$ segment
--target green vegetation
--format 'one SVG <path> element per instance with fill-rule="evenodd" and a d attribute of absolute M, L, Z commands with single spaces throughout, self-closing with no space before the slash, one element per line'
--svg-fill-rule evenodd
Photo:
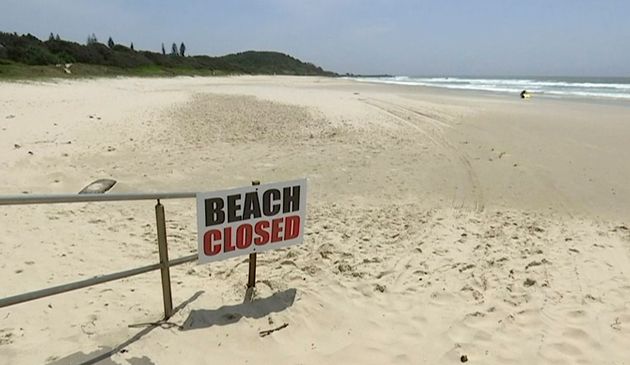
<path fill-rule="evenodd" d="M 172 68 L 153 65 L 143 66 L 131 68 L 123 68 L 112 66 L 84 64 L 81 63 L 75 64 L 71 67 L 71 74 L 66 73 L 63 66 L 47 65 L 28 65 L 0 59 L 0 79 L 20 79 L 43 78 L 71 78 L 94 77 L 135 76 L 141 77 L 160 76 L 166 77 L 171 76 L 218 76 L 234 74 L 237 73 L 229 73 L 222 70 L 196 69 L 181 67 Z"/>
<path fill-rule="evenodd" d="M 202 56 L 185 56 L 186 48 L 183 42 L 179 47 L 173 42 L 171 54 L 165 54 L 163 43 L 161 53 L 133 50 L 133 43 L 128 47 L 114 43 L 110 36 L 106 45 L 99 42 L 94 34 L 88 36 L 86 45 L 63 40 L 51 33 L 47 41 L 42 41 L 30 34 L 21 35 L 0 32 L 0 78 L 66 77 L 101 76 L 154 76 L 199 75 L 252 74 L 310 75 L 336 76 L 336 75 L 310 63 L 305 63 L 288 55 L 276 52 L 261 52 L 251 51 L 218 57 Z M 72 64 L 71 73 L 67 73 L 65 64 Z"/>
<path fill-rule="evenodd" d="M 245 73 L 256 74 L 270 74 L 293 75 L 333 75 L 329 72 L 326 72 L 321 68 L 310 63 L 305 63 L 288 55 L 275 52 L 264 52 L 248 51 L 243 53 L 232 54 L 221 57 L 221 59 L 230 64 L 238 65 Z"/>

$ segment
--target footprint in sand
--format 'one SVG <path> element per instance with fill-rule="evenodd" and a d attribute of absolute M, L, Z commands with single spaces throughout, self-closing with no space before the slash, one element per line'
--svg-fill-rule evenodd
<path fill-rule="evenodd" d="M 89 322 L 82 324 L 81 327 L 82 332 L 90 336 L 95 334 L 97 329 L 96 328 L 96 323 L 95 323 L 98 318 L 97 316 L 92 314 L 89 318 Z"/>

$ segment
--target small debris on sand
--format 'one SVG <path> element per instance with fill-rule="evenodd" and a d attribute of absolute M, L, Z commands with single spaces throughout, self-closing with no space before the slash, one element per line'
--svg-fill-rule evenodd
<path fill-rule="evenodd" d="M 524 281 L 523 285 L 527 287 L 530 287 L 536 284 L 536 280 L 535 280 L 528 278 Z"/>
<path fill-rule="evenodd" d="M 533 262 L 528 263 L 525 268 L 526 270 L 530 268 L 531 267 L 542 265 L 542 262 L 536 261 L 531 261 Z"/>
<path fill-rule="evenodd" d="M 100 179 L 91 183 L 80 191 L 79 194 L 99 194 L 104 193 L 108 191 L 116 184 L 116 180 L 108 179 Z"/>
<path fill-rule="evenodd" d="M 375 290 L 382 293 L 385 292 L 386 288 L 386 286 L 381 284 L 376 284 L 375 286 Z"/>
<path fill-rule="evenodd" d="M 280 326 L 269 330 L 264 330 L 259 332 L 260 337 L 265 337 L 269 335 L 274 332 L 278 331 L 287 327 L 288 327 L 288 323 L 285 323 Z"/>
<path fill-rule="evenodd" d="M 347 272 L 352 270 L 352 267 L 347 263 L 341 263 L 343 264 L 339 264 L 338 267 L 339 272 Z"/>

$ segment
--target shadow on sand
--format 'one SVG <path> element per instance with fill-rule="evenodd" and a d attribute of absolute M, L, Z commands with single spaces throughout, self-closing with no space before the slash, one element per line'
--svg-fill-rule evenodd
<path fill-rule="evenodd" d="M 146 327 L 130 338 L 114 347 L 102 346 L 96 351 L 89 353 L 77 352 L 49 363 L 46 365 L 119 365 L 111 360 L 111 356 L 123 350 L 131 344 L 137 341 L 157 327 L 168 328 L 179 326 L 174 323 L 166 321 L 159 321 L 152 323 L 147 323 L 132 325 L 128 327 Z M 144 356 L 140 357 L 134 357 L 126 360 L 133 365 L 154 365 L 150 358 Z M 174 314 L 176 313 L 201 296 L 205 291 L 198 291 L 190 298 L 174 308 Z"/>
<path fill-rule="evenodd" d="M 205 328 L 213 326 L 219 326 L 226 325 L 238 322 L 242 317 L 253 318 L 261 318 L 275 312 L 280 312 L 291 306 L 295 300 L 296 290 L 292 288 L 281 292 L 276 293 L 266 298 L 256 299 L 252 302 L 246 301 L 240 304 L 234 305 L 223 306 L 217 309 L 209 310 L 192 310 L 186 320 L 180 328 L 183 331 Z"/>

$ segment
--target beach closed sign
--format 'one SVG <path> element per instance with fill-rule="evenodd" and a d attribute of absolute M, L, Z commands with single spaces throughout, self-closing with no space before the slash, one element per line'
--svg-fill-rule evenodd
<path fill-rule="evenodd" d="M 197 193 L 198 247 L 199 264 L 221 260 L 241 255 L 266 251 L 297 244 L 303 243 L 306 202 L 306 179 L 273 183 L 207 193 Z"/>

